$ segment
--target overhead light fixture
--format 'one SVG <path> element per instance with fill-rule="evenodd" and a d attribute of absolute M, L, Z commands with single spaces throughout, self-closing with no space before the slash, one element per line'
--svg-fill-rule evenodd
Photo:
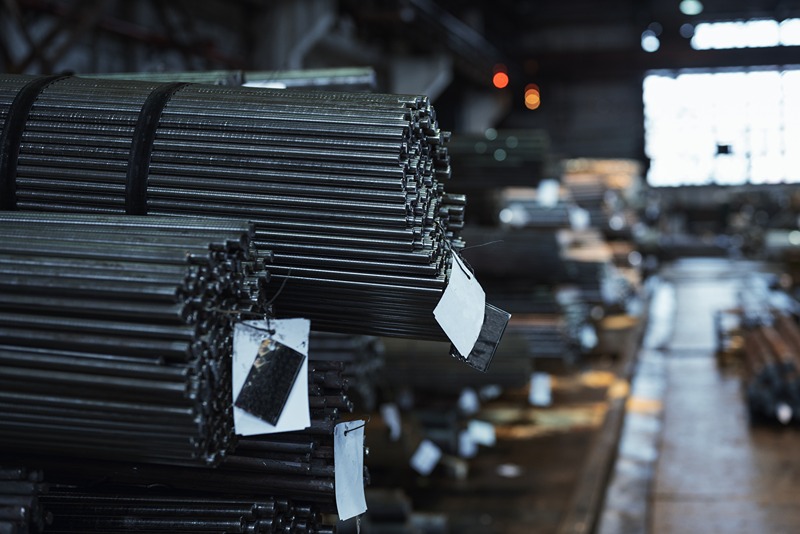
<path fill-rule="evenodd" d="M 651 30 L 645 30 L 641 36 L 641 46 L 643 50 L 649 53 L 656 52 L 660 47 L 660 41 L 655 33 Z"/>
<path fill-rule="evenodd" d="M 679 9 L 684 15 L 691 16 L 699 15 L 703 10 L 703 4 L 698 0 L 682 0 L 679 5 Z"/>

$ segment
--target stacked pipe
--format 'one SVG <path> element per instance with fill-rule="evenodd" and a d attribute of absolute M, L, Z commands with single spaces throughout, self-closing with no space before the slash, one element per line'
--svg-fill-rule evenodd
<path fill-rule="evenodd" d="M 366 492 L 368 511 L 361 517 L 337 524 L 337 533 L 342 534 L 384 534 L 388 533 L 399 534 L 445 534 L 450 532 L 447 515 L 443 514 L 436 514 L 415 512 L 411 500 L 401 489 L 371 489 Z"/>
<path fill-rule="evenodd" d="M 425 341 L 394 339 L 386 339 L 385 363 L 381 372 L 381 386 L 388 391 L 385 397 L 392 398 L 407 388 L 427 397 L 444 397 L 450 400 L 456 399 L 465 388 L 480 388 L 484 386 L 494 385 L 509 389 L 524 386 L 529 380 L 531 369 L 530 359 L 524 356 L 528 346 L 512 335 L 507 335 L 494 358 L 492 366 L 486 373 L 476 374 L 456 360 L 436 357 L 443 349 L 441 343 Z"/>
<path fill-rule="evenodd" d="M 463 223 L 464 196 L 444 194 L 443 182 L 451 173 L 446 143 L 450 133 L 439 130 L 435 112 L 426 97 L 352 93 L 310 92 L 58 77 L 46 79 L 5 75 L 0 76 L 0 116 L 3 120 L 4 149 L 10 157 L 0 156 L 0 205 L 6 209 L 77 212 L 238 217 L 255 221 L 257 249 L 274 251 L 274 265 L 269 269 L 277 283 L 267 288 L 272 298 L 283 287 L 274 307 L 279 316 L 306 316 L 320 330 L 445 340 L 445 335 L 431 315 L 449 279 L 451 251 L 464 245 L 456 235 Z"/>
<path fill-rule="evenodd" d="M 316 534 L 334 534 L 334 527 L 321 525 L 319 512 L 312 506 L 294 503 L 282 498 L 192 494 L 176 494 L 162 490 L 127 488 L 120 494 L 120 488 L 83 490 L 79 488 L 65 486 L 53 490 L 42 499 L 44 507 L 53 518 L 52 525 L 44 531 L 53 534 L 68 533 L 101 532 L 112 533 L 133 531 L 147 533 L 184 532 L 211 533 L 275 533 L 284 532 Z"/>
<path fill-rule="evenodd" d="M 516 227 L 522 227 L 540 230 L 557 230 L 563 228 L 570 228 L 572 225 L 570 213 L 574 206 L 561 200 L 554 206 L 544 206 L 537 200 L 515 200 L 510 201 L 502 210 L 507 210 L 509 221 L 501 221 Z"/>
<path fill-rule="evenodd" d="M 0 532 L 7 534 L 25 534 L 42 531 L 53 519 L 43 508 L 40 502 L 40 496 L 47 491 L 47 486 L 42 481 L 42 473 L 38 471 L 31 471 L 24 467 L 13 465 L 0 465 Z"/>
<path fill-rule="evenodd" d="M 335 426 L 344 414 L 352 410 L 352 405 L 345 392 L 347 382 L 342 374 L 343 362 L 316 362 L 312 360 L 309 364 L 309 395 L 311 426 L 303 431 L 262 435 L 238 438 L 235 448 L 213 469 L 200 469 L 188 466 L 69 460 L 55 456 L 25 456 L 24 460 L 45 470 L 56 479 L 81 485 L 99 478 L 113 484 L 167 487 L 184 491 L 196 491 L 211 494 L 222 492 L 258 495 L 278 495 L 300 502 L 312 502 L 325 512 L 336 512 L 334 477 L 333 435 Z"/>
<path fill-rule="evenodd" d="M 778 316 L 774 325 L 752 325 L 746 328 L 744 335 L 744 358 L 747 380 L 746 389 L 750 412 L 755 418 L 776 419 L 783 423 L 798 419 L 800 412 L 800 363 L 794 338 L 799 334 L 797 325 L 793 320 L 783 316 Z"/>
<path fill-rule="evenodd" d="M 374 411 L 377 406 L 378 388 L 379 377 L 384 365 L 384 344 L 378 337 L 318 332 L 312 331 L 309 342 L 310 354 L 317 366 L 326 361 L 344 363 L 344 375 L 350 386 L 349 393 L 358 409 L 368 412 Z"/>
<path fill-rule="evenodd" d="M 776 420 L 785 424 L 800 419 L 800 329 L 791 310 L 797 305 L 780 292 L 771 290 L 764 277 L 753 275 L 742 283 L 737 294 L 743 342 L 742 349 L 748 406 L 751 417 L 755 420 Z"/>
<path fill-rule="evenodd" d="M 252 245 L 253 225 L 240 221 L 162 217 L 130 217 L 0 212 L 0 449 L 179 464 L 202 465 L 216 464 L 232 445 L 230 366 L 232 320 L 256 306 L 265 274 L 263 259 Z"/>

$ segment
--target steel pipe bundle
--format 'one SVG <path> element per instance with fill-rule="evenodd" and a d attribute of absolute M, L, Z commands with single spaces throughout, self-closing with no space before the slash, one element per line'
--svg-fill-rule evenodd
<path fill-rule="evenodd" d="M 69 460 L 55 456 L 27 456 L 20 459 L 44 469 L 56 479 L 82 485 L 99 478 L 111 484 L 131 484 L 145 487 L 154 485 L 184 491 L 195 491 L 208 494 L 224 492 L 233 494 L 276 495 L 302 502 L 313 502 L 324 512 L 336 512 L 333 443 L 334 428 L 342 414 L 350 412 L 352 405 L 345 392 L 348 384 L 342 373 L 343 362 L 316 362 L 312 360 L 309 364 L 309 399 L 311 419 L 311 427 L 302 431 L 237 438 L 234 449 L 213 470 L 188 466 Z"/>
<path fill-rule="evenodd" d="M 463 222 L 464 196 L 444 194 L 443 183 L 451 174 L 446 144 L 450 134 L 439 130 L 435 112 L 426 97 L 370 94 L 288 91 L 174 83 L 170 84 L 57 77 L 47 79 L 0 75 L 0 119 L 4 120 L 0 174 L 0 208 L 21 210 L 235 217 L 255 221 L 257 249 L 275 252 L 269 299 L 283 287 L 274 305 L 278 315 L 308 317 L 317 329 L 421 338 L 445 339 L 431 313 L 448 281 L 451 251 L 463 245 L 456 235 Z"/>
<path fill-rule="evenodd" d="M 379 337 L 352 335 L 318 332 L 312 332 L 309 342 L 310 356 L 317 362 L 344 362 L 343 374 L 350 387 L 349 394 L 360 411 L 373 412 L 377 406 L 378 387 L 379 377 L 384 365 L 384 345 Z"/>
<path fill-rule="evenodd" d="M 136 461 L 200 465 L 215 464 L 230 447 L 232 434 L 230 361 L 232 321 L 258 304 L 260 285 L 265 279 L 264 262 L 252 244 L 252 225 L 240 221 L 162 217 L 130 217 L 0 212 L 0 448 L 35 453 L 54 453 Z"/>
<path fill-rule="evenodd" d="M 124 532 L 163 533 L 169 532 L 266 534 L 288 532 L 303 534 L 333 534 L 335 527 L 322 525 L 319 511 L 313 506 L 297 504 L 282 498 L 192 494 L 177 494 L 160 490 L 144 490 L 140 488 L 121 488 L 128 491 L 121 493 L 120 488 L 105 490 L 96 488 L 89 491 L 65 486 L 53 490 L 42 499 L 44 507 L 53 519 L 52 525 L 46 529 L 46 533 Z"/>
<path fill-rule="evenodd" d="M 24 467 L 13 465 L 0 465 L 0 533 L 7 534 L 27 534 L 33 532 L 40 532 L 51 522 L 52 518 L 43 508 L 40 502 L 40 496 L 47 491 L 47 485 L 42 482 L 42 473 L 38 471 L 31 471 Z"/>
<path fill-rule="evenodd" d="M 743 281 L 737 292 L 740 342 L 743 361 L 745 386 L 749 412 L 753 421 L 776 420 L 784 424 L 800 420 L 800 331 L 794 314 L 798 304 L 783 292 L 771 290 L 766 275 L 753 275 Z M 724 335 L 721 315 L 717 314 L 715 323 L 719 340 Z"/>
<path fill-rule="evenodd" d="M 512 335 L 507 335 L 494 358 L 491 368 L 485 373 L 478 374 L 454 359 L 439 358 L 435 355 L 445 349 L 441 343 L 424 341 L 386 339 L 385 363 L 381 371 L 380 385 L 387 390 L 383 397 L 394 398 L 407 388 L 419 394 L 423 394 L 428 398 L 434 397 L 452 400 L 457 398 L 464 388 L 478 388 L 489 385 L 496 385 L 505 388 L 523 387 L 528 381 L 531 370 L 531 360 L 525 356 L 526 346 Z"/>

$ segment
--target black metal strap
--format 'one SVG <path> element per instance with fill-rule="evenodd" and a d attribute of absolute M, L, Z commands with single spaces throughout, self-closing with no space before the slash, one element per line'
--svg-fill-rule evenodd
<path fill-rule="evenodd" d="M 164 108 L 174 94 L 189 84 L 185 83 L 172 83 L 162 85 L 153 90 L 144 103 L 140 112 L 134 132 L 127 169 L 125 199 L 127 214 L 136 215 L 143 215 L 147 213 L 147 182 L 152 151 L 158 125 Z"/>
<path fill-rule="evenodd" d="M 34 79 L 21 88 L 15 97 L 11 105 L 0 135 L 0 209 L 13 211 L 16 207 L 16 185 L 17 165 L 23 133 L 32 107 L 43 90 L 51 84 L 69 76 L 67 75 L 53 75 Z"/>

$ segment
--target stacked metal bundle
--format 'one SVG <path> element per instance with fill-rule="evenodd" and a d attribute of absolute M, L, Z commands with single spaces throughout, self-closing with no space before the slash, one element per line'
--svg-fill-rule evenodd
<path fill-rule="evenodd" d="M 68 78 L 42 79 L 0 75 L 0 117 L 4 118 L 0 176 L 0 205 L 6 209 L 54 211 L 239 217 L 255 221 L 257 249 L 274 251 L 272 293 L 287 281 L 275 304 L 278 315 L 309 317 L 317 329 L 444 340 L 444 334 L 431 315 L 449 278 L 451 250 L 463 246 L 456 234 L 463 222 L 464 196 L 444 194 L 443 182 L 451 173 L 446 144 L 450 134 L 439 130 L 434 109 L 426 97 L 369 94 L 289 91 L 214 86 Z"/>
<path fill-rule="evenodd" d="M 509 335 L 523 338 L 528 346 L 528 355 L 535 358 L 552 358 L 573 361 L 580 352 L 580 340 L 570 332 L 570 325 L 566 316 L 558 314 L 524 314 L 515 316 L 514 320 L 509 326 Z"/>
<path fill-rule="evenodd" d="M 232 431 L 230 361 L 232 320 L 258 303 L 259 285 L 265 278 L 264 264 L 252 244 L 252 224 L 230 220 L 17 213 L 0 212 L 0 448 L 31 453 L 51 453 L 163 463 L 199 465 L 216 464 L 231 446 Z"/>
<path fill-rule="evenodd" d="M 545 206 L 534 200 L 515 200 L 508 203 L 504 210 L 508 210 L 501 217 L 507 214 L 510 219 L 507 224 L 514 226 L 542 230 L 554 230 L 571 227 L 570 211 L 574 206 L 560 200 L 555 206 Z"/>
<path fill-rule="evenodd" d="M 465 240 L 474 246 L 464 250 L 463 255 L 481 276 L 481 282 L 490 297 L 496 292 L 500 294 L 508 288 L 510 283 L 517 283 L 521 286 L 530 287 L 545 284 L 555 284 L 565 280 L 562 256 L 563 247 L 556 233 L 549 231 L 539 231 L 531 229 L 519 229 L 476 226 L 467 226 L 463 233 Z"/>
<path fill-rule="evenodd" d="M 749 411 L 753 420 L 776 420 L 784 424 L 800 420 L 800 329 L 797 322 L 798 303 L 780 291 L 774 291 L 769 288 L 767 279 L 762 275 L 752 275 L 741 284 L 737 297 L 739 302 L 737 333 L 742 339 L 733 346 L 740 346 L 744 365 L 744 377 Z M 719 314 L 716 319 L 717 335 L 722 338 L 724 325 Z"/>
<path fill-rule="evenodd" d="M 312 362 L 309 366 L 309 398 L 311 414 L 311 427 L 303 431 L 239 438 L 234 449 L 213 469 L 199 469 L 195 467 L 109 462 L 68 460 L 54 456 L 25 457 L 30 464 L 42 467 L 54 479 L 83 484 L 99 478 L 113 484 L 131 484 L 139 486 L 156 486 L 214 494 L 222 492 L 233 494 L 263 495 L 278 495 L 300 502 L 314 502 L 322 511 L 336 512 L 334 477 L 334 428 L 343 414 L 351 410 L 351 404 L 344 390 L 348 385 L 342 374 L 343 364 L 339 362 Z"/>
<path fill-rule="evenodd" d="M 381 385 L 387 389 L 386 397 L 391 398 L 407 388 L 425 396 L 426 400 L 439 399 L 453 400 L 466 388 L 478 388 L 489 385 L 496 385 L 505 388 L 523 387 L 528 382 L 531 370 L 530 359 L 524 357 L 527 347 L 512 335 L 507 335 L 494 358 L 491 368 L 485 373 L 478 374 L 456 360 L 436 357 L 437 354 L 446 349 L 441 343 L 424 341 L 386 339 L 385 364 L 381 372 Z"/>
<path fill-rule="evenodd" d="M 312 365 L 319 365 L 323 362 L 344 362 L 344 376 L 350 387 L 349 394 L 360 410 L 371 412 L 375 410 L 377 406 L 378 387 L 379 377 L 384 365 L 384 344 L 378 337 L 316 332 L 312 332 L 309 344 Z"/>
<path fill-rule="evenodd" d="M 52 518 L 41 506 L 40 497 L 46 490 L 46 485 L 42 481 L 42 473 L 37 471 L 31 471 L 23 467 L 4 465 L 0 465 L 0 532 L 12 534 L 25 534 L 42 531 Z"/>
<path fill-rule="evenodd" d="M 123 532 L 162 533 L 166 532 L 227 533 L 244 533 L 248 534 L 290 532 L 300 534 L 334 534 L 334 527 L 321 525 L 319 512 L 312 506 L 295 504 L 285 499 L 233 496 L 211 496 L 199 494 L 178 495 L 160 490 L 128 489 L 124 494 L 118 491 L 95 489 L 87 491 L 69 487 L 54 489 L 41 501 L 53 520 L 52 525 L 46 529 L 47 533 Z"/>

